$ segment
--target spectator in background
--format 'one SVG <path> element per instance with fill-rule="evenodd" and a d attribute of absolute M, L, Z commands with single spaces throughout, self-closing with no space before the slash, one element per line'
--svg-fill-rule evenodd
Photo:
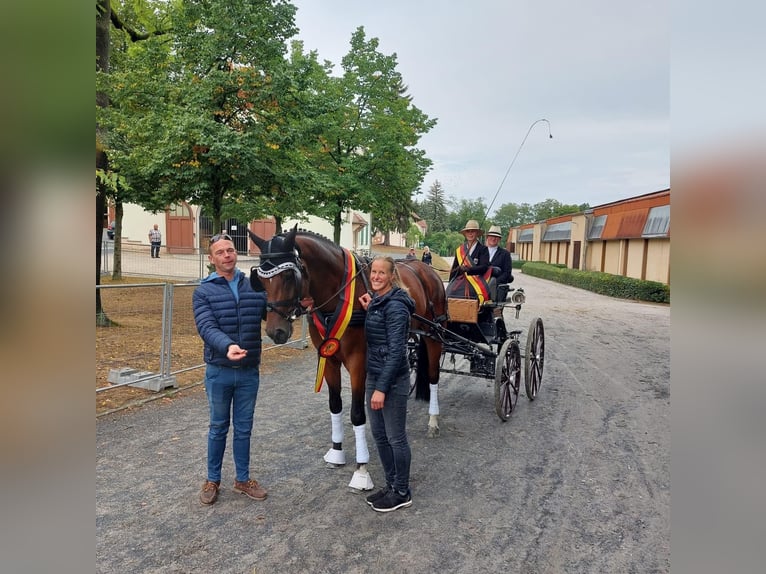
<path fill-rule="evenodd" d="M 417 258 L 414 248 L 410 248 L 408 253 L 405 258 L 405 259 L 410 260 L 418 259 Z"/>
<path fill-rule="evenodd" d="M 432 265 L 432 255 L 428 246 L 425 246 L 424 249 L 421 260 L 425 263 L 429 265 Z"/>
<path fill-rule="evenodd" d="M 154 223 L 153 228 L 149 231 L 148 235 L 150 243 L 150 254 L 152 258 L 159 258 L 160 246 L 161 248 L 162 235 L 158 228 L 158 224 Z"/>

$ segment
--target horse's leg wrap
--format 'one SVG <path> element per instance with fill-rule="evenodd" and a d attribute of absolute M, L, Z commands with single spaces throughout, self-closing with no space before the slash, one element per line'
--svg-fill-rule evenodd
<path fill-rule="evenodd" d="M 331 413 L 331 420 L 332 430 L 331 437 L 333 445 L 331 449 L 324 455 L 324 459 L 327 463 L 335 465 L 345 465 L 345 453 L 342 449 L 343 435 L 343 424 L 342 419 L 343 415 L 342 411 L 338 413 Z"/>
<path fill-rule="evenodd" d="M 366 439 L 366 424 L 363 424 L 354 426 L 357 469 L 354 473 L 348 486 L 353 489 L 359 491 L 372 490 L 374 485 L 367 469 L 367 464 L 369 461 L 369 452 Z"/>
<path fill-rule="evenodd" d="M 331 413 L 331 426 L 332 430 L 331 435 L 331 439 L 333 443 L 342 444 L 344 436 L 343 425 L 342 419 L 343 415 L 342 411 L 338 413 Z"/>
<path fill-rule="evenodd" d="M 436 416 L 440 414 L 439 410 L 438 395 L 438 384 L 429 384 L 430 395 L 429 404 L 429 415 Z"/>
<path fill-rule="evenodd" d="M 357 464 L 368 464 L 370 456 L 366 439 L 366 424 L 354 426 L 356 453 L 356 460 Z"/>
<path fill-rule="evenodd" d="M 430 397 L 429 402 L 429 412 L 428 435 L 429 438 L 439 437 L 440 432 L 438 421 L 439 415 L 438 390 L 438 384 L 429 384 Z"/>

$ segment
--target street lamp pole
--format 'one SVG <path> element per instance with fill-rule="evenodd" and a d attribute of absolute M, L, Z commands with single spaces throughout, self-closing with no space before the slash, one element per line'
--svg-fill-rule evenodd
<path fill-rule="evenodd" d="M 542 118 L 535 121 L 531 124 L 507 169 L 503 178 L 494 196 L 492 201 L 485 214 L 482 223 L 482 227 L 495 201 L 519 154 L 532 130 L 535 125 L 541 122 L 545 122 L 547 124 L 549 133 L 549 139 L 553 138 L 550 128 L 550 123 L 546 118 Z"/>

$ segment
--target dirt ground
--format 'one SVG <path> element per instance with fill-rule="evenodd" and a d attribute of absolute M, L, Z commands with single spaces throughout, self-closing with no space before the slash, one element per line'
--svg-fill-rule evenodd
<path fill-rule="evenodd" d="M 253 433 L 251 472 L 270 491 L 267 501 L 257 503 L 232 492 L 233 465 L 227 448 L 220 501 L 208 508 L 198 503 L 198 492 L 205 470 L 207 407 L 204 392 L 182 390 L 173 397 L 97 418 L 96 513 L 96 571 L 100 573 L 144 572 L 161 573 L 202 572 L 234 573 L 513 572 L 529 573 L 670 572 L 670 307 L 619 300 L 518 274 L 514 285 L 524 287 L 528 298 L 518 319 L 506 309 L 506 324 L 523 330 L 522 341 L 532 317 L 542 317 L 545 327 L 545 362 L 542 387 L 535 402 L 522 396 L 508 423 L 495 415 L 493 381 L 443 373 L 439 386 L 441 436 L 427 439 L 427 404 L 412 400 L 408 412 L 408 431 L 413 453 L 411 475 L 413 506 L 390 514 L 376 514 L 347 486 L 353 472 L 354 434 L 348 419 L 348 391 L 344 392 L 344 447 L 349 465 L 330 469 L 321 458 L 330 446 L 330 422 L 326 391 L 313 393 L 316 353 L 311 347 L 280 360 L 262 378 Z M 369 431 L 370 473 L 377 486 L 383 479 Z"/>

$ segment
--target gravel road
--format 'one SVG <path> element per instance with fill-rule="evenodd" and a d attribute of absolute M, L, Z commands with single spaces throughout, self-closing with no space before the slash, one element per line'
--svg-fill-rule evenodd
<path fill-rule="evenodd" d="M 670 568 L 670 307 L 618 300 L 516 273 L 515 286 L 524 287 L 528 298 L 518 319 L 506 309 L 508 328 L 521 328 L 524 343 L 530 320 L 537 315 L 544 320 L 546 351 L 542 387 L 536 401 L 529 402 L 522 391 L 511 419 L 504 423 L 495 415 L 493 383 L 483 379 L 443 373 L 440 387 L 441 437 L 426 439 L 427 404 L 411 401 L 408 424 L 413 453 L 411 476 L 414 503 L 410 508 L 378 515 L 347 488 L 353 465 L 338 469 L 327 468 L 321 457 L 330 445 L 330 424 L 326 391 L 313 393 L 316 356 L 312 348 L 298 353 L 296 361 L 262 376 L 253 437 L 252 474 L 269 489 L 269 499 L 257 503 L 232 492 L 233 465 L 227 448 L 221 496 L 216 504 L 207 508 L 198 503 L 197 492 L 204 477 L 207 415 L 202 388 L 143 405 L 140 409 L 110 415 L 97 420 L 96 556 L 98 573 L 215 573 L 520 572 L 525 573 L 668 572 Z M 368 432 L 372 453 L 370 473 L 379 486 L 383 476 Z M 347 459 L 353 460 L 353 431 L 345 413 Z M 350 403 L 348 388 L 343 401 Z"/>

